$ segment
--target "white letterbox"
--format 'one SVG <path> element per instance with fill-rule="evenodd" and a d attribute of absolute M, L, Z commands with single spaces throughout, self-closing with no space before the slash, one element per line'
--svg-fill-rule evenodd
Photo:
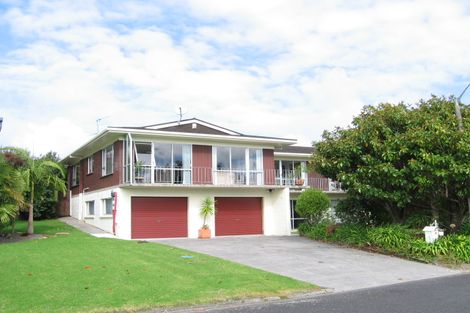
<path fill-rule="evenodd" d="M 440 229 L 439 229 L 437 221 L 433 221 L 435 222 L 429 226 L 424 227 L 423 230 L 423 231 L 425 235 L 425 241 L 428 243 L 434 243 L 439 237 L 444 235 L 444 232 Z"/>

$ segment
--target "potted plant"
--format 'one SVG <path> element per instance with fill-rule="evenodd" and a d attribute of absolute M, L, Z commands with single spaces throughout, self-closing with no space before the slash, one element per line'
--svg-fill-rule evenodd
<path fill-rule="evenodd" d="M 200 213 L 204 220 L 201 229 L 199 229 L 198 238 L 201 239 L 210 239 L 211 237 L 211 231 L 209 227 L 206 223 L 206 221 L 207 217 L 213 215 L 215 212 L 215 202 L 212 198 L 208 197 L 207 197 L 202 201 L 201 206 Z"/>
<path fill-rule="evenodd" d="M 144 177 L 143 166 L 144 165 L 142 161 L 139 161 L 135 163 L 135 180 L 137 183 L 141 183 L 144 181 Z"/>
<path fill-rule="evenodd" d="M 296 166 L 295 171 L 295 185 L 298 186 L 303 186 L 305 181 L 302 177 L 302 173 L 305 172 L 304 165 L 301 163 L 300 165 Z"/>

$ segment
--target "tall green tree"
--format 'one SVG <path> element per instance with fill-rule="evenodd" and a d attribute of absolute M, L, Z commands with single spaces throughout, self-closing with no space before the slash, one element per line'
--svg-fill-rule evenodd
<path fill-rule="evenodd" d="M 20 207 L 24 205 L 24 198 L 23 193 L 25 189 L 24 178 L 19 168 L 22 163 L 17 160 L 20 160 L 16 155 L 5 149 L 1 149 L 0 158 L 0 226 L 8 224 L 15 220 Z"/>
<path fill-rule="evenodd" d="M 453 110 L 453 98 L 434 97 L 411 106 L 403 105 L 383 104 L 376 107 L 368 106 L 363 109 L 360 115 L 354 118 L 351 127 L 324 132 L 322 141 L 316 144 L 316 153 L 313 158 L 313 163 L 317 171 L 324 175 L 338 180 L 347 191 L 350 203 L 362 206 L 370 206 L 369 213 L 380 215 L 384 212 L 377 212 L 377 205 L 381 208 L 392 222 L 401 222 L 414 211 L 421 210 L 428 210 L 445 222 L 459 225 L 469 209 L 467 199 L 470 195 L 470 156 L 469 107 L 464 105 L 462 112 L 465 131 L 458 131 L 458 123 Z"/>
<path fill-rule="evenodd" d="M 27 188 L 26 199 L 28 203 L 28 223 L 27 234 L 34 234 L 34 227 L 33 223 L 34 219 L 34 207 L 36 198 L 40 192 L 44 190 L 44 186 L 51 190 L 63 193 L 66 193 L 65 172 L 61 165 L 56 162 L 43 158 L 39 158 L 29 157 L 24 168 L 24 175 Z"/>

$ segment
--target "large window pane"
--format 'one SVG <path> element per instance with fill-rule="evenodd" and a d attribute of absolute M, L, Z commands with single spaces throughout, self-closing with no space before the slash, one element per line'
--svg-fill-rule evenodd
<path fill-rule="evenodd" d="M 249 149 L 249 169 L 252 171 L 258 170 L 257 161 L 257 150 L 255 149 Z"/>
<path fill-rule="evenodd" d="M 172 145 L 168 144 L 156 143 L 154 148 L 155 160 L 156 167 L 161 168 L 171 168 L 172 163 L 171 156 Z"/>
<path fill-rule="evenodd" d="M 182 168 L 183 166 L 183 162 L 182 145 L 180 144 L 174 144 L 173 147 L 173 167 L 176 168 Z"/>
<path fill-rule="evenodd" d="M 232 147 L 231 152 L 232 170 L 244 170 L 246 169 L 245 150 L 244 148 L 233 148 Z"/>
<path fill-rule="evenodd" d="M 229 170 L 230 168 L 230 148 L 226 147 L 217 147 L 217 170 Z"/>

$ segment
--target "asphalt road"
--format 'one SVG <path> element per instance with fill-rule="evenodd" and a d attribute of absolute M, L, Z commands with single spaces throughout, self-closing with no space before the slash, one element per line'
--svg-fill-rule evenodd
<path fill-rule="evenodd" d="M 234 306 L 230 305 L 188 309 L 179 312 L 186 312 L 237 313 L 242 312 L 271 313 L 364 313 L 463 313 L 470 312 L 470 273 L 398 284 L 384 287 L 379 287 L 339 293 L 319 295 L 306 299 L 298 299 L 279 301 L 272 301 Z"/>

